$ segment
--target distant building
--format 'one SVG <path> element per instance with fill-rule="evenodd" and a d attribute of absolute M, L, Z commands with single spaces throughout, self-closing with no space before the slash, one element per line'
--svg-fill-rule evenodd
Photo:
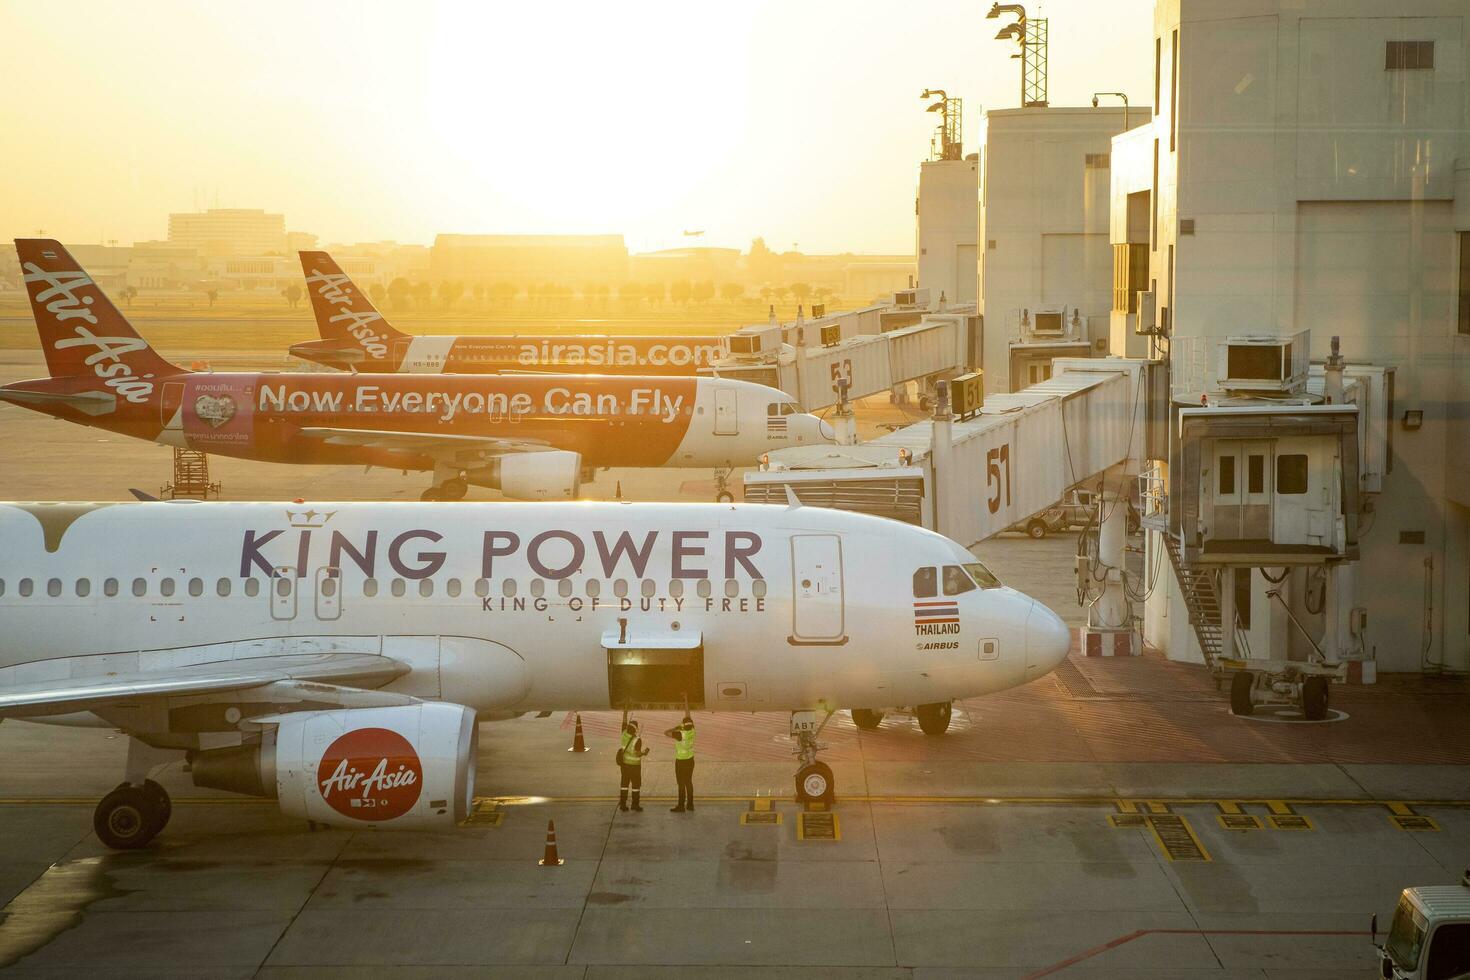
<path fill-rule="evenodd" d="M 195 249 L 206 256 L 286 255 L 288 246 L 284 215 L 268 213 L 261 209 L 216 209 L 198 213 L 170 213 L 168 241 L 171 245 Z"/>
<path fill-rule="evenodd" d="M 318 246 L 319 239 L 317 235 L 304 232 L 294 231 L 286 233 L 285 244 L 287 254 L 294 257 L 299 251 L 308 250 L 315 250 Z"/>
<path fill-rule="evenodd" d="M 633 255 L 629 261 L 629 275 L 633 280 L 642 282 L 709 281 L 720 283 L 742 279 L 739 270 L 740 250 L 733 248 L 692 247 L 671 249 Z"/>
<path fill-rule="evenodd" d="M 976 303 L 978 278 L 977 251 L 979 193 L 978 159 L 925 160 L 921 165 L 916 211 L 918 286 L 929 288 L 936 302 L 942 294 L 947 306 Z"/>
<path fill-rule="evenodd" d="M 506 282 L 519 285 L 546 284 L 574 285 L 587 283 L 618 284 L 627 281 L 629 273 L 629 255 L 622 235 L 483 235 L 439 234 L 430 250 L 429 278 L 435 281 Z"/>
<path fill-rule="evenodd" d="M 134 242 L 131 250 L 126 275 L 126 284 L 140 290 L 176 290 L 198 288 L 207 277 L 203 258 L 197 248 L 178 245 L 163 241 Z"/>

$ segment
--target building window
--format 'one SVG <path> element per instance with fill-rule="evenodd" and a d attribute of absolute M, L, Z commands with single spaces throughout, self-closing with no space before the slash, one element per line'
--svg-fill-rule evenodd
<path fill-rule="evenodd" d="M 1171 80 L 1170 103 L 1170 149 L 1172 153 L 1177 147 L 1177 129 L 1178 119 L 1177 104 L 1179 92 L 1178 67 L 1179 63 L 1179 33 L 1177 29 L 1173 31 L 1171 42 Z"/>
<path fill-rule="evenodd" d="M 1470 231 L 1458 233 L 1459 247 L 1458 308 L 1458 333 L 1462 335 L 1470 335 Z"/>
<path fill-rule="evenodd" d="M 1235 456 L 1221 456 L 1218 460 L 1218 496 L 1229 496 L 1235 494 Z"/>
<path fill-rule="evenodd" d="M 1156 36 L 1155 43 L 1155 55 L 1154 78 L 1155 86 L 1153 106 L 1153 113 L 1156 117 L 1160 110 L 1161 76 L 1161 53 L 1162 39 Z"/>
<path fill-rule="evenodd" d="M 1253 494 L 1259 494 L 1264 492 L 1264 456 L 1259 454 L 1250 454 L 1247 459 L 1248 467 L 1248 481 L 1247 492 Z"/>
<path fill-rule="evenodd" d="M 1306 494 L 1308 486 L 1308 457 L 1304 454 L 1279 455 L 1276 460 L 1276 490 L 1278 494 Z"/>
<path fill-rule="evenodd" d="M 1434 66 L 1434 42 L 1430 40 L 1408 41 L 1397 41 L 1391 40 L 1386 42 L 1385 70 L 1391 71 L 1402 70 L 1432 70 Z"/>
<path fill-rule="evenodd" d="M 1110 169 L 1110 153 L 1086 153 L 1084 159 L 1084 169 Z"/>
<path fill-rule="evenodd" d="M 1113 281 L 1113 310 L 1117 312 L 1137 313 L 1137 292 L 1147 291 L 1149 275 L 1149 252 L 1147 243 L 1126 243 L 1113 246 L 1114 256 Z"/>

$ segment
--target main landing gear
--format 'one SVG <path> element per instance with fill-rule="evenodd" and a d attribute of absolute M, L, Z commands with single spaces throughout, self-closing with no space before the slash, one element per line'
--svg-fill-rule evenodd
<path fill-rule="evenodd" d="M 817 742 L 817 738 L 834 712 L 829 710 L 818 726 L 799 725 L 799 716 L 804 715 L 813 719 L 814 712 L 792 713 L 792 732 L 798 743 L 796 753 L 801 764 L 795 776 L 796 800 L 803 805 L 816 803 L 830 806 L 835 798 L 835 782 L 831 768 L 817 759 L 817 752 L 827 747 Z"/>
<path fill-rule="evenodd" d="M 114 849 L 126 850 L 142 848 L 152 841 L 169 822 L 172 811 L 171 798 L 161 785 L 147 776 L 151 770 L 176 758 L 177 751 L 154 748 L 132 737 L 129 742 L 125 780 L 105 796 L 97 805 L 93 819 L 94 830 L 103 844 Z"/>
<path fill-rule="evenodd" d="M 952 717 L 952 702 L 942 702 L 916 706 L 913 712 L 918 721 L 921 731 L 927 736 L 940 736 L 946 733 Z M 864 731 L 874 731 L 879 727 L 886 715 L 882 710 L 853 708 L 850 713 L 856 727 Z"/>
<path fill-rule="evenodd" d="M 421 495 L 420 500 L 425 501 L 456 501 L 464 499 L 468 490 L 468 482 L 462 477 L 452 477 L 437 485 L 427 488 Z"/>

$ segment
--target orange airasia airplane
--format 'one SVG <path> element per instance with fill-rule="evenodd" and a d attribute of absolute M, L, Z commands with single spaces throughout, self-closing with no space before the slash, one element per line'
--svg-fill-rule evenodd
<path fill-rule="evenodd" d="M 291 354 L 332 368 L 383 373 L 442 373 L 483 374 L 507 372 L 544 372 L 691 376 L 720 358 L 723 349 L 718 337 L 685 335 L 674 336 L 548 335 L 516 336 L 411 336 L 394 329 L 326 251 L 301 251 L 300 256 L 315 319 L 322 339 L 292 345 Z"/>
<path fill-rule="evenodd" d="M 767 449 L 833 441 L 833 429 L 815 416 L 803 413 L 785 392 L 746 382 L 719 378 L 528 374 L 470 375 L 220 373 L 185 371 L 156 354 L 59 242 L 21 238 L 16 244 L 50 377 L 0 386 L 0 400 L 81 424 L 163 444 L 241 458 L 277 462 L 372 465 L 433 473 L 424 500 L 461 500 L 471 484 L 499 490 L 513 499 L 546 500 L 575 498 L 585 471 L 597 467 L 729 467 L 752 462 Z"/>

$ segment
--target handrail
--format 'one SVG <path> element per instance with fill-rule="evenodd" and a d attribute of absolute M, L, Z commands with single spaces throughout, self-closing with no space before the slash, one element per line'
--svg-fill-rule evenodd
<path fill-rule="evenodd" d="M 1280 597 L 1279 590 L 1267 590 L 1266 595 L 1280 602 L 1291 623 L 1295 625 L 1311 646 L 1319 661 L 1325 665 L 1329 663 L 1328 659 L 1320 647 L 1294 615 L 1285 600 Z"/>

